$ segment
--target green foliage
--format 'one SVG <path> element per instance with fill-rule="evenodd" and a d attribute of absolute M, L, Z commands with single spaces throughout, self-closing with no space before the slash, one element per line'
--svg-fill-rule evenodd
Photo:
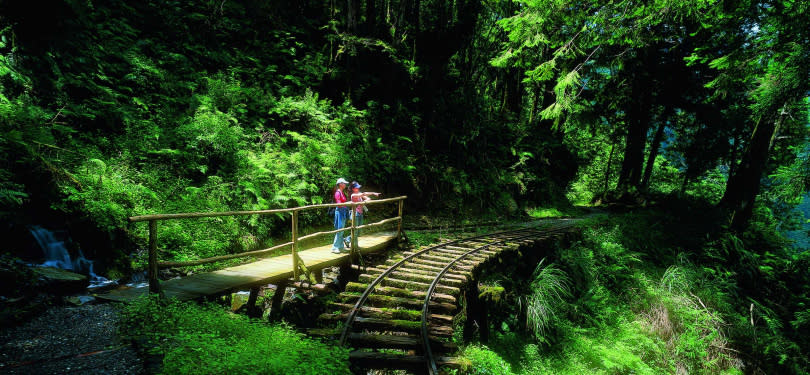
<path fill-rule="evenodd" d="M 520 374 L 552 373 L 557 374 L 574 374 L 581 373 L 604 374 L 630 373 L 645 374 L 666 373 L 672 371 L 658 359 L 664 352 L 661 344 L 648 335 L 638 322 L 627 322 L 599 331 L 585 330 L 575 331 L 571 340 L 564 343 L 564 348 L 550 356 L 538 354 L 536 346 L 530 345 L 526 346 Z"/>
<path fill-rule="evenodd" d="M 732 351 L 728 350 L 729 343 L 724 328 L 727 324 L 718 308 L 726 308 L 729 301 L 721 288 L 705 283 L 703 272 L 690 267 L 670 266 L 657 286 L 648 286 L 651 305 L 645 316 L 645 325 L 666 343 L 668 351 L 666 355 L 669 362 L 675 364 L 676 368 L 684 368 L 688 371 L 701 373 L 715 371 L 717 367 L 725 369 L 738 368 L 740 361 Z M 705 302 L 694 293 L 708 296 L 712 300 Z"/>
<path fill-rule="evenodd" d="M 408 239 L 410 243 L 417 248 L 419 248 L 439 243 L 443 239 L 444 234 L 440 232 L 419 232 L 415 231 L 413 232 L 408 232 Z"/>
<path fill-rule="evenodd" d="M 527 210 L 528 215 L 533 218 L 538 218 L 536 219 L 545 218 L 566 216 L 563 212 L 558 209 L 554 207 L 546 208 L 536 207 Z"/>
<path fill-rule="evenodd" d="M 239 374 L 252 374 L 256 373 L 277 374 L 299 373 L 304 374 L 349 374 L 348 350 L 309 339 L 282 324 L 268 324 L 249 320 L 243 316 L 232 314 L 212 305 L 202 306 L 174 301 L 161 302 L 155 297 L 140 299 L 124 307 L 120 324 L 121 335 L 128 339 L 139 340 L 156 354 L 163 355 L 162 373 Z"/>
<path fill-rule="evenodd" d="M 125 164 L 127 160 L 108 160 L 109 164 L 99 159 L 89 159 L 79 167 L 74 176 L 75 182 L 63 185 L 63 191 L 67 196 L 65 209 L 79 212 L 91 218 L 101 229 L 108 230 L 125 227 L 127 222 L 127 217 L 136 212 L 145 212 L 146 208 L 157 207 L 159 203 L 158 197 L 155 192 L 143 185 L 135 182 L 132 178 L 137 178 L 138 172 Z"/>
<path fill-rule="evenodd" d="M 553 254 L 559 267 L 566 272 L 571 281 L 570 294 L 554 302 L 557 313 L 546 339 L 554 344 L 548 346 L 513 331 L 500 331 L 491 343 L 490 350 L 507 360 L 515 374 L 553 373 L 557 374 L 674 373 L 680 371 L 703 374 L 714 373 L 742 374 L 743 363 L 736 351 L 730 349 L 734 344 L 734 312 L 733 283 L 725 276 L 712 273 L 705 263 L 699 266 L 689 262 L 684 254 L 663 259 L 664 263 L 675 262 L 662 271 L 650 264 L 642 265 L 638 258 L 663 251 L 647 239 L 646 232 L 658 231 L 653 225 L 661 219 L 653 214 L 627 214 L 617 216 L 605 222 L 590 222 L 595 229 L 586 229 L 580 242 L 570 249 L 559 249 Z M 541 290 L 547 287 L 547 281 L 533 286 Z"/>
<path fill-rule="evenodd" d="M 24 186 L 16 177 L 14 172 L 24 160 L 18 160 L 17 155 L 30 155 L 36 142 L 53 143 L 53 134 L 49 127 L 40 125 L 47 120 L 48 113 L 33 103 L 31 79 L 16 68 L 8 55 L 0 53 L 0 131 L 3 135 L 0 139 L 0 160 L 4 161 L 0 166 L 0 213 L 0 217 L 10 214 L 7 208 L 19 208 L 29 195 Z M 8 42 L 9 28 L 0 28 L 0 52 L 8 49 Z"/>
<path fill-rule="evenodd" d="M 464 348 L 461 357 L 469 362 L 469 367 L 462 373 L 473 375 L 510 375 L 512 372 L 509 364 L 505 361 L 496 353 L 490 350 L 485 346 L 471 345 Z"/>
<path fill-rule="evenodd" d="M 570 296 L 569 287 L 569 282 L 564 272 L 552 265 L 542 267 L 542 260 L 536 268 L 532 276 L 532 280 L 529 287 L 532 293 L 526 298 L 527 322 L 529 330 L 534 333 L 536 338 L 541 342 L 545 341 L 545 336 L 550 326 L 556 319 L 565 297 Z"/>
<path fill-rule="evenodd" d="M 188 123 L 178 128 L 178 133 L 181 143 L 185 144 L 199 154 L 211 158 L 221 158 L 224 163 L 233 164 L 229 159 L 238 156 L 238 151 L 244 147 L 242 128 L 238 125 L 236 117 L 204 106 L 200 106 Z M 200 171 L 205 173 L 208 169 Z"/>
<path fill-rule="evenodd" d="M 127 226 L 126 218 L 132 215 L 162 212 L 193 212 L 267 209 L 324 202 L 324 186 L 330 186 L 336 174 L 346 172 L 343 149 L 333 140 L 339 129 L 362 122 L 363 113 L 346 104 L 336 108 L 326 100 L 319 100 L 310 92 L 299 98 L 285 97 L 271 109 L 283 128 L 301 128 L 304 132 L 284 130 L 279 134 L 272 129 L 262 135 L 259 143 L 251 144 L 247 131 L 240 121 L 246 105 L 246 90 L 237 79 L 219 74 L 212 78 L 205 78 L 204 90 L 194 98 L 198 105 L 192 115 L 178 120 L 184 123 L 172 131 L 164 131 L 168 147 L 146 152 L 155 163 L 140 163 L 142 145 L 133 145 L 132 153 L 122 153 L 115 157 L 102 156 L 97 148 L 85 147 L 83 152 L 94 155 L 86 161 L 63 165 L 71 170 L 71 179 L 61 185 L 66 198 L 58 207 L 87 217 L 101 229 L 108 231 Z M 210 220 L 178 220 L 162 222 L 159 226 L 159 246 L 168 252 L 168 259 L 182 261 L 224 254 L 268 242 L 279 218 L 254 217 L 227 217 Z M 147 235 L 145 226 L 135 225 L 132 233 L 144 242 Z M 305 226 L 324 219 L 320 217 L 304 215 L 301 221 Z M 240 243 L 246 238 L 252 238 L 247 246 Z M 304 127 L 297 123 L 302 119 L 307 119 Z M 145 259 L 137 259 L 136 264 L 141 265 Z"/>
<path fill-rule="evenodd" d="M 769 198 L 777 202 L 784 202 L 788 204 L 795 205 L 799 204 L 803 196 L 810 186 L 810 143 L 805 143 L 803 148 L 796 147 L 791 150 L 795 156 L 795 160 L 789 165 L 780 166 L 770 177 L 774 180 L 772 191 L 768 194 Z"/>
<path fill-rule="evenodd" d="M 99 232 L 126 234 L 142 246 L 148 235 L 144 224 L 127 224 L 127 216 L 152 213 L 253 210 L 323 203 L 336 177 L 356 179 L 389 195 L 408 194 L 408 209 L 445 211 L 455 218 L 476 214 L 554 216 L 568 213 L 564 195 L 580 205 L 620 200 L 631 207 L 663 205 L 670 216 L 640 209 L 585 232 L 584 238 L 553 261 L 570 281 L 572 298 L 538 301 L 538 306 L 558 305 L 565 314 L 536 316 L 547 343 L 569 342 L 581 363 L 597 372 L 678 371 L 709 372 L 732 368 L 713 350 L 722 324 L 730 325 L 728 339 L 756 356 L 749 368 L 790 373 L 806 368 L 807 327 L 806 256 L 787 252 L 779 231 L 797 224 L 787 214 L 807 187 L 808 98 L 807 7 L 803 2 L 738 3 L 696 0 L 677 2 L 558 0 L 419 2 L 400 1 L 290 2 L 86 1 L 68 0 L 54 3 L 46 16 L 34 2 L 0 2 L 0 214 L 4 219 L 28 216 L 28 208 L 49 207 L 94 224 Z M 287 235 L 289 216 L 254 216 L 160 222 L 158 232 L 161 260 L 189 260 L 266 246 Z M 496 323 L 507 332 L 521 331 L 515 303 L 535 291 L 544 297 L 556 294 L 544 284 L 518 290 L 517 282 L 502 274 L 504 318 Z M 651 345 L 641 328 L 655 310 L 670 313 L 672 346 Z M 712 205 L 719 201 L 734 211 L 754 208 L 749 230 L 726 233 Z M 326 224 L 327 219 L 315 214 L 299 218 L 306 227 Z M 622 339 L 611 353 L 599 328 Z M 441 235 L 424 234 L 411 239 L 420 246 L 439 240 Z M 534 341 L 524 354 L 552 350 Z M 664 285 L 646 282 L 659 273 L 665 274 Z M 566 338 L 575 328 L 584 330 L 581 339 Z M 133 250 L 137 267 L 144 264 L 143 254 Z"/>
<path fill-rule="evenodd" d="M 567 138 L 567 143 L 584 145 L 576 148 L 580 159 L 584 161 L 578 170 L 577 175 L 568 187 L 566 195 L 569 200 L 576 204 L 585 205 L 596 201 L 617 183 L 618 179 L 619 155 L 623 150 L 623 145 L 617 144 L 604 137 L 594 137 L 584 132 L 571 132 Z"/>
<path fill-rule="evenodd" d="M 582 242 L 562 252 L 563 270 L 566 270 L 574 281 L 578 289 L 588 291 L 585 296 L 592 298 L 591 293 L 598 291 L 602 286 L 612 290 L 631 287 L 637 271 L 637 266 L 641 261 L 637 252 L 629 251 L 622 242 L 624 238 L 618 225 L 611 228 L 605 226 L 585 229 L 585 235 Z"/>

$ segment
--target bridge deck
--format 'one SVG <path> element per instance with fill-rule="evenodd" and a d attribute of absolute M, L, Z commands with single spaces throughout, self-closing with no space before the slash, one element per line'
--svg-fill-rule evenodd
<path fill-rule="evenodd" d="M 189 300 L 204 296 L 217 294 L 232 290 L 248 289 L 256 285 L 273 284 L 293 277 L 291 253 L 279 256 L 261 259 L 257 261 L 216 271 L 196 274 L 181 278 L 177 278 L 160 282 L 161 288 L 166 297 L 182 300 Z M 335 254 L 330 251 L 331 244 L 297 252 L 308 269 L 319 273 L 323 268 L 349 262 L 349 253 Z M 396 239 L 396 232 L 379 232 L 364 235 L 358 239 L 361 255 L 381 250 Z M 98 295 L 99 298 L 123 302 L 127 302 L 146 294 L 149 287 L 145 285 L 140 287 L 128 288 L 122 287 L 103 294 Z"/>

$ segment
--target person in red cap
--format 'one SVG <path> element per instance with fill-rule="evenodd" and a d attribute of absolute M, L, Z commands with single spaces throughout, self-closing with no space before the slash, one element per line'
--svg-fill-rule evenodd
<path fill-rule="evenodd" d="M 357 181 L 353 181 L 350 185 L 351 189 L 351 202 L 363 202 L 371 200 L 370 196 L 379 196 L 381 193 L 373 192 L 361 192 L 360 189 L 362 187 Z M 354 227 L 361 226 L 363 223 L 363 216 L 367 209 L 364 205 L 358 205 L 355 207 L 354 218 Z M 351 243 L 351 236 L 347 236 L 345 240 L 348 247 Z M 360 229 L 355 229 L 355 235 L 359 238 Z"/>
<path fill-rule="evenodd" d="M 343 191 L 348 183 L 349 182 L 342 178 L 338 178 L 335 186 L 333 190 L 333 195 L 334 203 L 345 203 L 348 199 Z M 348 206 L 340 206 L 335 209 L 334 218 L 334 228 L 337 230 L 344 228 L 346 220 L 348 216 Z M 345 251 L 344 238 L 344 231 L 338 231 L 335 235 L 331 249 L 332 253 L 340 253 Z"/>

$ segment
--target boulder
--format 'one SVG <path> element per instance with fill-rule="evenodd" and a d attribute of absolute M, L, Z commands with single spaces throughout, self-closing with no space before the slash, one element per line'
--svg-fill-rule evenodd
<path fill-rule="evenodd" d="M 96 300 L 95 297 L 87 295 L 82 295 L 78 296 L 71 296 L 65 297 L 65 302 L 76 306 L 79 306 L 93 302 Z"/>
<path fill-rule="evenodd" d="M 38 276 L 44 292 L 62 295 L 71 294 L 85 290 L 89 284 L 89 280 L 87 276 L 66 270 L 57 268 L 47 267 L 36 267 L 32 269 Z"/>
<path fill-rule="evenodd" d="M 241 291 L 240 292 L 232 293 L 231 296 L 231 311 L 238 312 L 241 308 L 247 304 L 249 297 L 249 292 Z"/>

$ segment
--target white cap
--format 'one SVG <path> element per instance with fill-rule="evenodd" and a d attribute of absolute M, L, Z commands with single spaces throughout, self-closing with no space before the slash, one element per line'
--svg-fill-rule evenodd
<path fill-rule="evenodd" d="M 344 184 L 348 184 L 348 181 L 343 178 L 338 178 L 336 184 L 336 185 L 339 184 L 343 183 Z"/>

